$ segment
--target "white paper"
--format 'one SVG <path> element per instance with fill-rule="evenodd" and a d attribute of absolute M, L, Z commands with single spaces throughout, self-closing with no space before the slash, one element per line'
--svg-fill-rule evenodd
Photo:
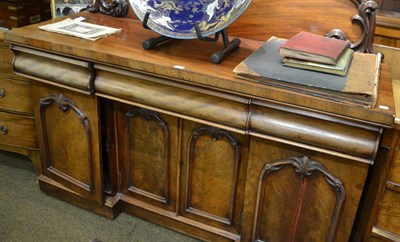
<path fill-rule="evenodd" d="M 94 41 L 98 39 L 121 31 L 121 29 L 118 29 L 99 25 L 83 22 L 76 21 L 69 18 L 59 22 L 41 26 L 39 28 L 46 31 L 59 33 L 73 36 Z"/>

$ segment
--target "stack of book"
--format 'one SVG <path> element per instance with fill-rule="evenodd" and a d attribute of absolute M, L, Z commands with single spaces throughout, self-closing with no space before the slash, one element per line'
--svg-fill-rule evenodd
<path fill-rule="evenodd" d="M 288 45 L 289 40 L 273 36 L 257 50 L 235 67 L 234 72 L 238 78 L 240 78 L 304 94 L 352 105 L 370 108 L 374 107 L 377 99 L 377 96 L 381 58 L 380 54 L 371 54 L 354 52 L 348 48 L 346 42 L 340 40 L 342 51 L 336 49 L 336 54 L 327 55 L 333 49 L 324 50 L 324 55 L 319 54 L 315 55 L 305 54 L 299 51 L 293 51 L 284 47 Z M 298 68 L 294 68 L 289 66 L 292 61 L 303 61 L 314 63 Z M 339 71 L 335 70 L 335 75 L 327 73 L 341 64 L 342 58 L 347 59 L 344 70 Z M 314 66 L 319 64 L 322 60 L 329 67 L 315 72 Z M 313 43 L 312 47 L 316 49 L 320 49 L 321 44 Z M 307 60 L 304 60 L 304 56 L 307 56 Z M 300 43 L 303 47 L 305 43 Z"/>
<path fill-rule="evenodd" d="M 342 76 L 346 76 L 353 57 L 353 50 L 349 48 L 346 41 L 326 37 L 308 32 L 300 32 L 280 46 L 279 52 L 283 59 L 283 65 L 291 67 L 316 71 L 338 75 Z"/>

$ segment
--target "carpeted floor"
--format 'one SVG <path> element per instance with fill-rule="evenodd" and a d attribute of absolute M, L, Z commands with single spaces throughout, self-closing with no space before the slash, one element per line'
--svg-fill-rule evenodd
<path fill-rule="evenodd" d="M 10 153 L 0 151 L 0 241 L 5 242 L 18 242 L 22 241 L 27 242 L 44 242 L 48 241 L 55 242 L 87 242 L 95 240 L 104 242 L 153 241 L 172 241 L 176 242 L 183 241 L 198 241 L 184 235 L 147 222 L 130 215 L 123 213 L 113 220 L 105 218 L 75 206 L 51 197 L 40 191 L 39 187 L 35 178 L 33 166 L 31 162 L 25 157 Z"/>

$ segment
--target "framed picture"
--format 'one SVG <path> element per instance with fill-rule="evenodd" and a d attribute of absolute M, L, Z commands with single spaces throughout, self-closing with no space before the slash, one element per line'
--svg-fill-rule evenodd
<path fill-rule="evenodd" d="M 54 18 L 61 17 L 69 15 L 83 11 L 87 9 L 88 5 L 92 4 L 95 0 L 51 0 L 52 17 Z"/>

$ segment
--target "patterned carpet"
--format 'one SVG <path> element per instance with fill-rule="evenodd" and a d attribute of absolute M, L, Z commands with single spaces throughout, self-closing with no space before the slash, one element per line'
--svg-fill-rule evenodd
<path fill-rule="evenodd" d="M 88 242 L 92 241 L 111 242 L 124 242 L 132 241 L 136 242 L 145 241 L 175 241 L 173 242 L 186 241 L 191 242 L 196 240 L 176 232 L 152 224 L 127 214 L 123 213 L 113 220 L 102 217 L 95 214 L 49 196 L 40 191 L 39 187 L 35 178 L 33 166 L 29 159 L 18 155 L 0 151 L 0 241 L 5 242 L 18 242 L 22 241 L 27 242 L 51 242 Z"/>

